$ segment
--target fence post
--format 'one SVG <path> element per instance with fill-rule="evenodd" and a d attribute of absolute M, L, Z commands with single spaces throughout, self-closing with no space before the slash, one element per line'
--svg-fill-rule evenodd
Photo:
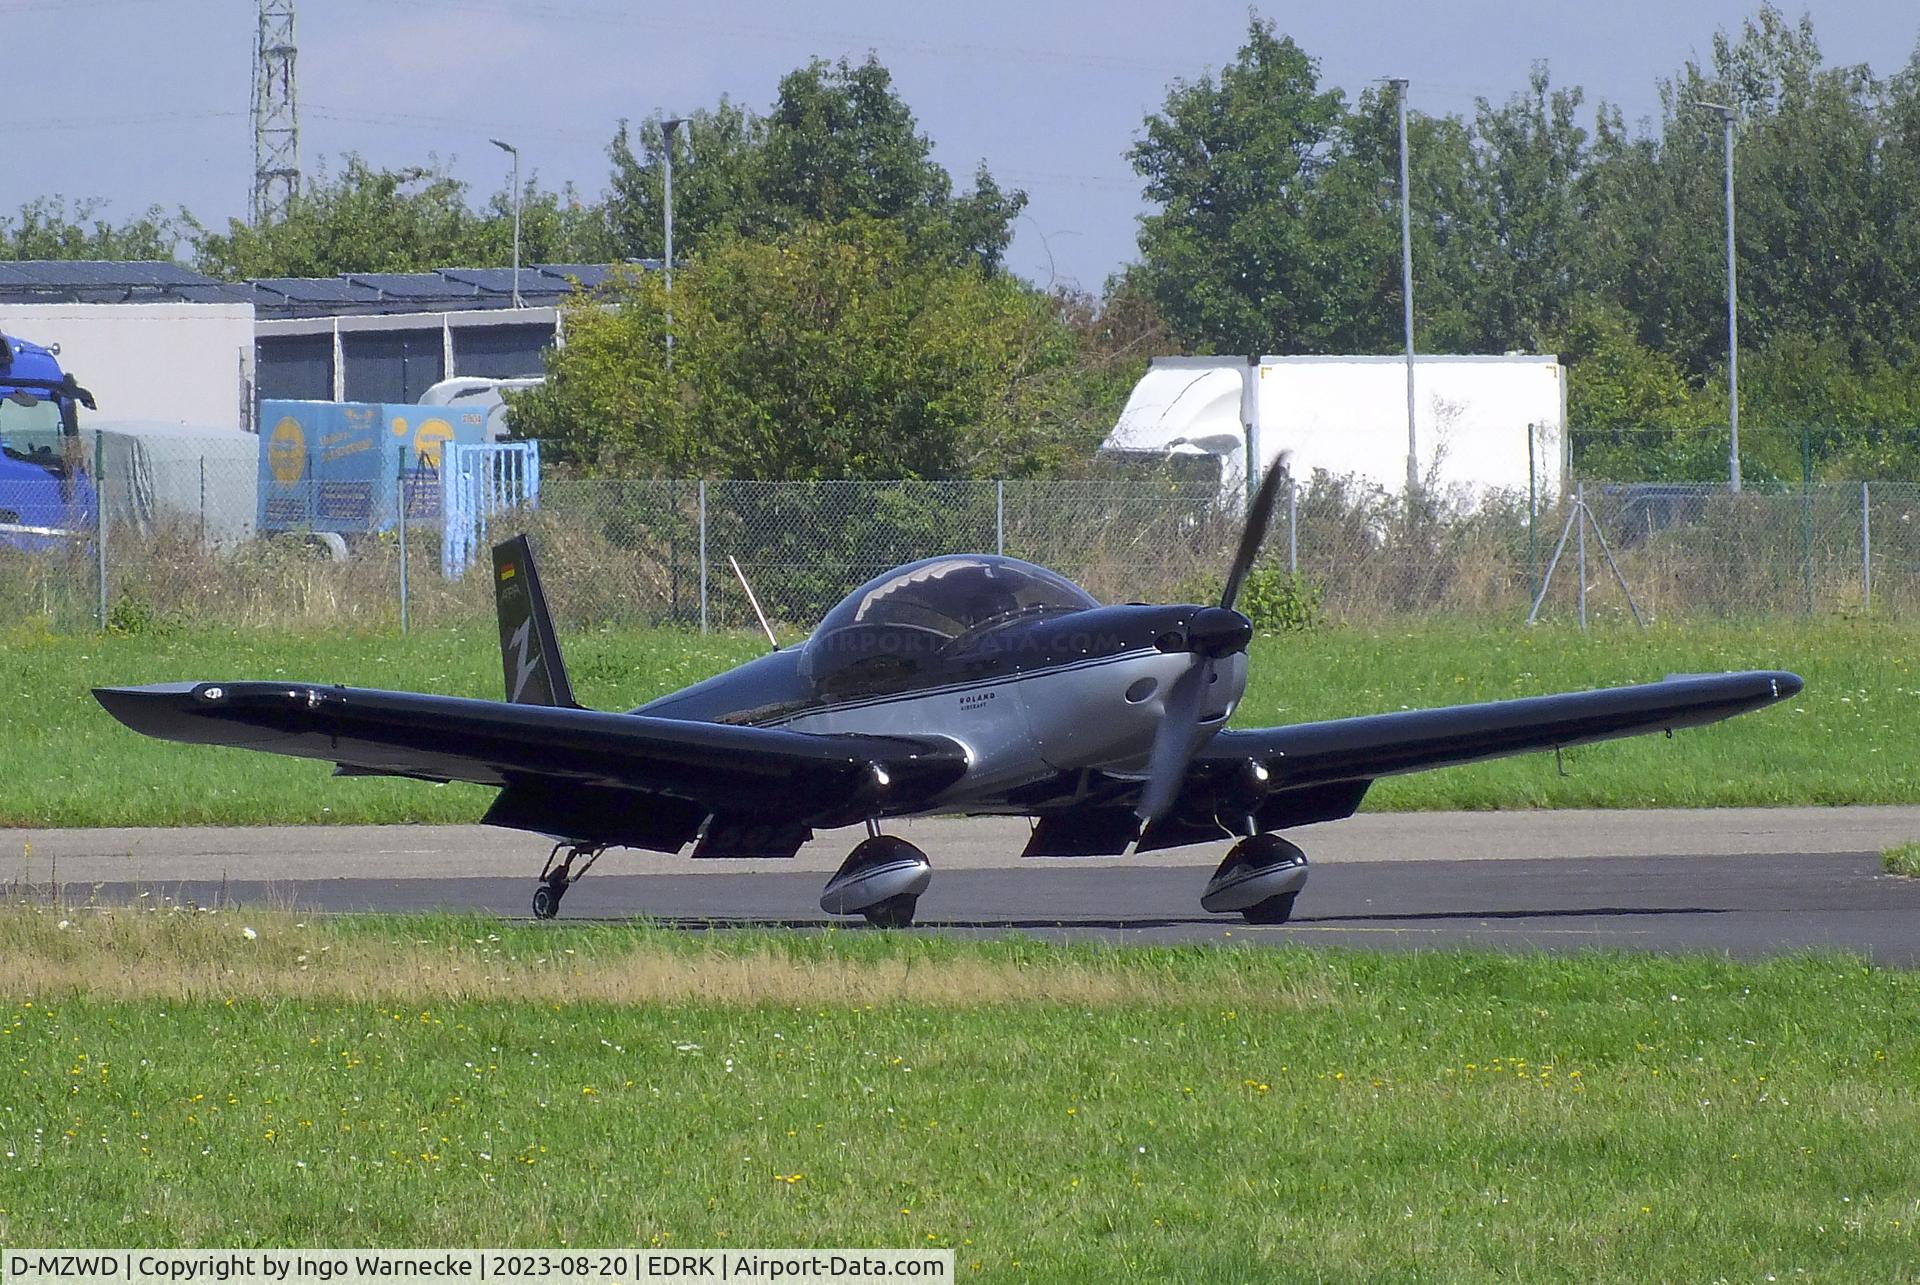
<path fill-rule="evenodd" d="M 106 628 L 108 609 L 107 507 L 106 478 L 104 467 L 104 434 L 96 432 L 94 453 L 95 531 L 97 590 L 97 625 L 102 631 Z"/>
<path fill-rule="evenodd" d="M 1815 598 L 1813 560 L 1813 504 L 1811 490 L 1812 457 L 1810 429 L 1802 429 L 1802 453 L 1803 475 L 1802 499 L 1803 555 L 1803 574 L 1806 614 L 1811 617 L 1815 611 Z"/>
<path fill-rule="evenodd" d="M 1863 481 L 1861 485 L 1861 530 L 1862 540 L 1861 573 L 1864 610 L 1871 611 L 1871 535 L 1870 512 L 1870 482 Z"/>
<path fill-rule="evenodd" d="M 998 479 L 996 483 L 996 555 L 1005 556 L 1005 502 L 1004 479 Z"/>
<path fill-rule="evenodd" d="M 397 499 L 399 554 L 399 593 L 400 627 L 403 634 L 409 631 L 409 557 L 406 482 L 407 446 L 403 444 L 396 447 L 398 467 L 396 493 Z M 451 460 L 452 451 L 449 443 L 444 458 Z"/>
<path fill-rule="evenodd" d="M 1527 437 L 1529 476 L 1529 515 L 1527 528 L 1528 540 L 1528 563 L 1530 586 L 1530 596 L 1539 597 L 1539 585 L 1537 535 L 1537 473 L 1535 439 L 1535 425 L 1529 424 L 1527 428 Z"/>
<path fill-rule="evenodd" d="M 709 632 L 708 581 L 709 572 L 708 551 L 707 484 L 704 479 L 697 483 L 698 507 L 699 604 L 700 631 L 704 635 Z"/>
<path fill-rule="evenodd" d="M 1574 519 L 1578 528 L 1577 535 L 1578 601 L 1580 627 L 1584 633 L 1587 629 L 1587 594 L 1588 572 L 1586 553 L 1586 524 L 1591 514 L 1584 502 L 1584 481 L 1576 483 L 1576 509 Z"/>
<path fill-rule="evenodd" d="M 199 458 L 198 464 L 199 474 L 199 542 L 204 549 L 206 542 L 206 460 L 203 453 Z"/>
<path fill-rule="evenodd" d="M 1290 574 L 1298 574 L 1297 507 L 1297 479 L 1289 470 L 1288 485 L 1288 565 Z"/>

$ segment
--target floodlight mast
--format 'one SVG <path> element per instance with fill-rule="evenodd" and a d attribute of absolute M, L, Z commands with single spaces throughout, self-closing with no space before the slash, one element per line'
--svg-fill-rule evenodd
<path fill-rule="evenodd" d="M 1403 314 L 1406 361 L 1407 406 L 1407 482 L 1409 501 L 1418 487 L 1420 478 L 1415 420 L 1416 411 L 1412 265 L 1410 231 L 1410 194 L 1407 126 L 1407 99 L 1410 82 L 1407 78 L 1392 78 L 1389 83 L 1395 87 L 1398 105 L 1400 218 L 1402 239 Z"/>
<path fill-rule="evenodd" d="M 512 305 L 516 309 L 523 308 L 523 303 L 520 288 L 521 195 L 520 178 L 520 158 L 516 147 L 497 138 L 489 140 L 493 145 L 510 154 L 513 159 L 512 183 L 513 195 L 513 267 Z"/>
<path fill-rule="evenodd" d="M 1735 203 L 1733 177 L 1733 145 L 1735 110 L 1731 105 L 1694 99 L 1694 106 L 1714 112 L 1720 117 L 1723 126 L 1726 226 L 1727 293 L 1730 439 L 1729 448 L 1729 483 L 1731 492 L 1738 494 L 1741 490 L 1738 426 L 1739 405 L 1737 375 L 1737 303 L 1735 237 Z"/>
<path fill-rule="evenodd" d="M 673 246 L 673 139 L 678 127 L 687 123 L 686 118 L 672 117 L 661 120 L 663 151 L 664 282 L 667 295 L 665 344 L 670 361 L 674 344 L 671 294 L 674 257 Z"/>

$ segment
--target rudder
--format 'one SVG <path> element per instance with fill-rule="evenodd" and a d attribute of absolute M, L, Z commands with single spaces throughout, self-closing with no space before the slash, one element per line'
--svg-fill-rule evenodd
<path fill-rule="evenodd" d="M 529 537 L 522 534 L 492 548 L 506 700 L 510 702 L 581 709 L 575 701 L 540 582 Z"/>

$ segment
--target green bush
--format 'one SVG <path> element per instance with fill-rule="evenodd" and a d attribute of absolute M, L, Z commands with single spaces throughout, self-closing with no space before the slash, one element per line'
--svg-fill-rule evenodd
<path fill-rule="evenodd" d="M 105 628 L 107 633 L 119 636 L 141 636 L 164 637 L 178 633 L 182 627 L 178 619 L 156 610 L 148 604 L 137 599 L 124 599 L 113 604 L 107 614 Z"/>
<path fill-rule="evenodd" d="M 1301 573 L 1284 571 L 1277 568 L 1254 568 L 1248 575 L 1242 587 L 1238 607 L 1260 632 L 1302 632 L 1312 630 L 1324 623 L 1320 585 Z"/>

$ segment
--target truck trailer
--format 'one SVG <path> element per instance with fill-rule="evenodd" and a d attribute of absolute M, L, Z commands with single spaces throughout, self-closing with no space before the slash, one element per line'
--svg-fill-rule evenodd
<path fill-rule="evenodd" d="M 1156 357 L 1133 391 L 1100 453 L 1111 460 L 1184 464 L 1218 477 L 1224 497 L 1250 484 L 1248 461 L 1255 463 L 1254 479 L 1285 452 L 1293 474 L 1305 481 L 1319 472 L 1400 493 L 1408 485 L 1410 453 L 1420 486 L 1435 488 L 1466 501 L 1496 489 L 1547 497 L 1558 492 L 1567 467 L 1565 372 L 1555 355 L 1514 354 L 1497 356 L 1419 355 L 1413 368 L 1413 435 L 1409 442 L 1407 361 L 1401 356 Z"/>

